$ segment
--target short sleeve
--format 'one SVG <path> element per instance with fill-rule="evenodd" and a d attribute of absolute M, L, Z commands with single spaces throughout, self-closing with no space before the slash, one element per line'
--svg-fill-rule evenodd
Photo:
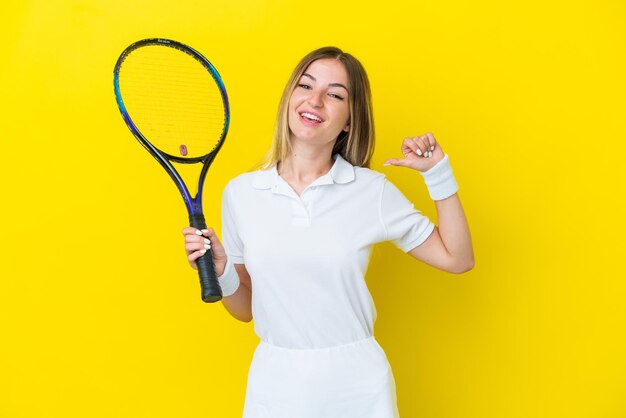
<path fill-rule="evenodd" d="M 414 206 L 402 193 L 398 188 L 385 178 L 381 195 L 380 209 L 381 219 L 385 233 L 385 241 L 391 241 L 406 253 L 418 246 L 426 240 L 434 230 L 435 226 L 426 216 L 422 215 L 420 211 L 416 210 Z"/>
<path fill-rule="evenodd" d="M 235 210 L 231 196 L 232 190 L 229 183 L 224 189 L 222 199 L 222 242 L 226 252 L 227 256 L 231 259 L 234 264 L 244 264 L 243 251 L 243 244 L 239 235 L 235 215 L 234 217 Z"/>

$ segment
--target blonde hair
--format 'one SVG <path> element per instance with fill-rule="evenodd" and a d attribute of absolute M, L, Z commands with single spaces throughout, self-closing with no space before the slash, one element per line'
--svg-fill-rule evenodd
<path fill-rule="evenodd" d="M 315 50 L 306 55 L 297 65 L 287 82 L 280 101 L 271 148 L 262 161 L 254 167 L 266 169 L 275 165 L 286 158 L 290 150 L 290 133 L 288 118 L 289 101 L 292 93 L 303 74 L 312 62 L 321 59 L 337 59 L 343 64 L 348 75 L 349 89 L 348 97 L 350 112 L 349 132 L 342 131 L 338 136 L 332 152 L 340 154 L 345 160 L 356 166 L 369 168 L 371 158 L 374 151 L 375 138 L 370 84 L 365 70 L 360 62 L 351 55 L 335 47 L 324 47 Z"/>

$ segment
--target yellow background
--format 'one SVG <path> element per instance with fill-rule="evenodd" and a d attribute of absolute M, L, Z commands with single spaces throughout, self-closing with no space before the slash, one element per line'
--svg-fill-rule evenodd
<path fill-rule="evenodd" d="M 626 286 L 623 275 L 625 225 L 623 215 L 626 5 L 616 0 L 498 2 L 478 1 L 297 2 L 293 1 L 58 1 L 38 0 L 3 5 L 1 69 L 2 83 L 2 193 L 0 287 L 0 417 L 240 417 L 248 366 L 257 341 L 252 324 L 235 321 L 220 304 L 201 303 L 197 276 L 186 264 L 181 233 L 188 216 L 172 180 L 129 133 L 114 103 L 112 68 L 121 51 L 132 42 L 147 37 L 166 37 L 185 42 L 207 55 L 224 78 L 232 103 L 232 125 L 227 141 L 211 170 L 205 190 L 206 219 L 219 230 L 220 191 L 229 179 L 250 168 L 268 148 L 279 95 L 299 57 L 319 46 L 336 45 L 358 56 L 367 68 L 373 89 L 378 139 L 373 168 L 383 172 L 430 218 L 436 220 L 435 208 L 418 173 L 381 164 L 398 153 L 402 138 L 432 131 L 450 157 L 471 228 L 477 267 L 462 276 L 447 274 L 410 259 L 389 243 L 376 247 L 367 279 L 379 313 L 375 335 L 387 353 L 396 377 L 402 418 L 617 418 L 626 416 Z"/>

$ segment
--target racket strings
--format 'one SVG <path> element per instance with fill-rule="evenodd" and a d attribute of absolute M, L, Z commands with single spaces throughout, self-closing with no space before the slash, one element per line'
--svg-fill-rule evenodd
<path fill-rule="evenodd" d="M 132 51 L 125 59 L 120 69 L 119 76 L 120 90 L 126 108 L 135 125 L 148 141 L 160 150 L 174 156 L 190 158 L 196 158 L 208 154 L 220 143 L 225 129 L 226 113 L 220 89 L 206 68 L 191 55 L 168 46 L 152 45 Z"/>

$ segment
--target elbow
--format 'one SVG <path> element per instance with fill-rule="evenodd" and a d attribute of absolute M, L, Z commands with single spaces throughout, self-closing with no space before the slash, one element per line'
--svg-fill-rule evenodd
<path fill-rule="evenodd" d="M 239 321 L 246 323 L 247 323 L 251 322 L 253 318 L 251 314 L 241 313 L 237 313 L 229 312 L 233 318 L 234 318 Z"/>
<path fill-rule="evenodd" d="M 222 299 L 222 304 L 229 314 L 234 318 L 239 321 L 244 322 L 251 322 L 253 318 L 252 312 L 250 308 L 242 307 L 229 301 L 230 296 Z"/>
<path fill-rule="evenodd" d="M 245 311 L 243 312 L 230 312 L 233 317 L 239 321 L 246 323 L 252 322 L 253 316 L 251 312 L 252 311 Z"/>
<path fill-rule="evenodd" d="M 473 269 L 475 264 L 473 256 L 471 259 L 467 260 L 462 263 L 459 263 L 449 270 L 450 273 L 457 274 L 462 274 L 467 272 Z"/>
<path fill-rule="evenodd" d="M 247 323 L 251 322 L 253 319 L 253 315 L 251 309 L 246 309 L 237 313 L 237 315 L 232 315 L 237 319 L 242 322 Z"/>

